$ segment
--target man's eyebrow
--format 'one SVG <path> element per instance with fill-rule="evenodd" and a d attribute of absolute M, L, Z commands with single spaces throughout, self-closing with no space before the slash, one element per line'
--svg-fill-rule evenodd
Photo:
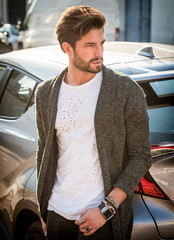
<path fill-rule="evenodd" d="M 97 43 L 93 42 L 88 42 L 84 43 L 84 45 L 95 45 Z M 105 39 L 100 43 L 104 44 L 105 40 Z"/>
<path fill-rule="evenodd" d="M 91 45 L 92 43 L 92 45 L 96 43 L 94 42 L 87 42 L 83 44 L 86 45 Z"/>

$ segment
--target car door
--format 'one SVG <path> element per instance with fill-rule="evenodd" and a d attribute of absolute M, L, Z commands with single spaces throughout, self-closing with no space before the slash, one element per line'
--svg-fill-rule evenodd
<path fill-rule="evenodd" d="M 32 76 L 16 68 L 4 65 L 0 65 L 0 70 L 0 143 L 0 211 L 7 210 L 10 220 L 12 217 L 12 209 L 14 208 L 14 204 L 23 198 L 23 189 L 21 176 L 23 172 L 35 164 L 35 157 L 37 133 L 35 122 L 34 93 L 35 90 L 38 83 L 38 80 Z"/>

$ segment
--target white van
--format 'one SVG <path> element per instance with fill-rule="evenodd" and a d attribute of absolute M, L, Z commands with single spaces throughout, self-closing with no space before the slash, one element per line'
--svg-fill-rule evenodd
<path fill-rule="evenodd" d="M 20 38 L 23 43 L 23 48 L 42 46 L 52 44 L 56 44 L 57 42 L 55 31 L 55 27 L 58 20 L 61 14 L 67 7 L 81 5 L 86 5 L 91 6 L 99 10 L 104 13 L 105 17 L 106 17 L 107 23 L 105 30 L 105 37 L 107 41 L 112 41 L 116 40 L 116 34 L 119 28 L 119 24 L 118 5 L 117 0 L 108 0 L 110 1 L 102 0 L 67 0 L 63 1 L 59 0 L 33 0 L 32 4 L 27 12 L 25 20 L 20 32 Z"/>

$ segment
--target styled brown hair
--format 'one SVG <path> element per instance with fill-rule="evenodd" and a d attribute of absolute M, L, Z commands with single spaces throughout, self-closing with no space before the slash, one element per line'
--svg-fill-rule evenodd
<path fill-rule="evenodd" d="M 56 33 L 58 41 L 61 47 L 63 42 L 68 42 L 71 46 L 74 50 L 75 49 L 75 45 L 77 40 L 80 40 L 82 36 L 86 35 L 91 29 L 98 29 L 102 28 L 103 30 L 106 21 L 104 15 L 99 11 L 89 6 L 72 6 L 74 7 L 67 8 L 65 12 L 62 13 L 60 18 L 57 23 L 56 28 Z"/>

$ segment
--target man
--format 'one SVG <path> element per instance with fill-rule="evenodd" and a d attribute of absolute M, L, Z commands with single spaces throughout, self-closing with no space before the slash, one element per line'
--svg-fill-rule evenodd
<path fill-rule="evenodd" d="M 43 83 L 38 87 L 36 95 L 36 112 L 38 132 L 37 166 L 38 186 L 37 191 L 42 220 L 43 229 L 47 228 L 47 236 L 49 240 L 58 239 L 81 240 L 86 239 L 93 240 L 130 239 L 133 219 L 132 210 L 132 196 L 134 189 L 151 164 L 149 141 L 148 119 L 144 94 L 137 84 L 125 75 L 117 74 L 103 65 L 103 53 L 105 16 L 100 12 L 90 7 L 79 6 L 67 9 L 62 15 L 57 24 L 56 31 L 58 40 L 64 52 L 68 55 L 70 65 L 59 76 Z"/>

